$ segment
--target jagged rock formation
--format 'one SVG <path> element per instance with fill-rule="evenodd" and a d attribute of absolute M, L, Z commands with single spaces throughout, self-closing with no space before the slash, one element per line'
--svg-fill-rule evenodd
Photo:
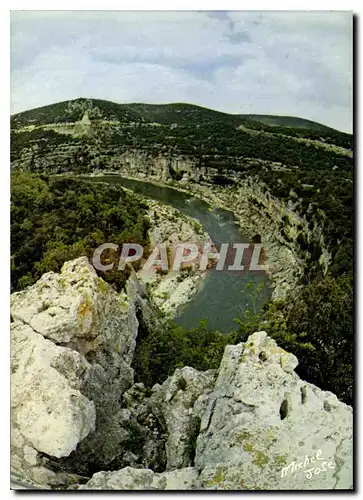
<path fill-rule="evenodd" d="M 218 370 L 201 372 L 189 367 L 180 368 L 161 385 L 155 385 L 150 392 L 141 384 L 133 384 L 132 360 L 140 321 L 152 328 L 160 327 L 150 299 L 134 275 L 128 281 L 125 293 L 118 294 L 98 277 L 85 257 L 65 264 L 60 274 L 46 273 L 36 285 L 12 296 L 12 465 L 15 479 L 45 488 L 108 489 L 230 489 L 234 490 L 347 489 L 352 488 L 352 409 L 339 401 L 335 396 L 301 380 L 294 372 L 298 359 L 277 346 L 264 332 L 256 332 L 245 343 L 227 347 Z"/>
<path fill-rule="evenodd" d="M 211 488 L 227 487 L 249 489 L 300 489 L 349 488 L 351 484 L 352 436 L 352 413 L 350 408 L 339 402 L 335 396 L 301 380 L 293 371 L 298 362 L 294 355 L 284 352 L 264 331 L 252 335 L 244 345 L 227 346 L 221 365 L 208 410 L 204 413 L 198 438 L 195 465 L 202 469 L 201 478 L 202 486 Z M 320 448 L 326 462 L 332 462 L 335 468 L 308 479 L 305 473 L 309 467 L 298 469 L 295 473 L 290 470 L 282 479 L 281 470 L 294 462 L 298 464 L 307 456 L 314 456 Z"/>
<path fill-rule="evenodd" d="M 199 432 L 201 419 L 205 409 L 208 399 L 207 395 L 211 390 L 215 381 L 216 375 L 215 370 L 209 370 L 205 372 L 199 372 L 189 366 L 182 369 L 177 369 L 171 377 L 161 386 L 155 384 L 150 401 L 151 407 L 154 414 L 163 425 L 168 437 L 165 445 L 167 462 L 167 469 L 171 470 L 186 467 L 194 463 L 196 441 Z"/>

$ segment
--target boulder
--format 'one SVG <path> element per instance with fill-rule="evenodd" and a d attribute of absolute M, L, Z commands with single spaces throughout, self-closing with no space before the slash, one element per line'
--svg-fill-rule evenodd
<path fill-rule="evenodd" d="M 88 483 L 79 487 L 79 490 L 172 490 L 176 491 L 183 490 L 192 490 L 199 489 L 198 470 L 194 468 L 186 468 L 169 472 L 160 473 L 154 473 L 149 469 L 138 469 L 127 467 L 116 472 L 102 472 L 96 473 Z"/>
<path fill-rule="evenodd" d="M 207 398 L 207 393 L 212 389 L 216 376 L 216 370 L 200 372 L 189 366 L 175 371 L 162 385 L 155 385 L 150 400 L 150 404 L 153 412 L 165 430 L 167 437 L 165 446 L 167 461 L 167 470 L 171 470 L 186 467 L 194 464 L 195 446 L 199 430 L 202 413 L 204 409 L 203 403 Z"/>

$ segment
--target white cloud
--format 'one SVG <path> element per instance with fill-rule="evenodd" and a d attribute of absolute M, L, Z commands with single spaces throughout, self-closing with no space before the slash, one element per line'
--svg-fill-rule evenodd
<path fill-rule="evenodd" d="M 12 108 L 14 112 L 54 102 L 83 96 L 103 98 L 121 102 L 190 102 L 233 113 L 258 113 L 285 114 L 313 119 L 342 130 L 352 131 L 352 45 L 351 14 L 342 12 L 274 12 L 249 13 L 239 11 L 226 13 L 186 12 L 28 12 L 12 13 Z"/>

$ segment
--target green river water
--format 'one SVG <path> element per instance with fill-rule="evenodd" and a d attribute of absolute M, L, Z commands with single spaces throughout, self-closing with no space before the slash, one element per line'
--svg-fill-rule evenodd
<path fill-rule="evenodd" d="M 185 327 L 190 328 L 196 327 L 201 319 L 207 319 L 210 327 L 223 332 L 227 332 L 235 326 L 234 318 L 243 318 L 246 310 L 257 311 L 261 310 L 265 302 L 270 298 L 271 294 L 268 277 L 264 273 L 251 271 L 241 274 L 225 271 L 218 271 L 214 267 L 208 271 L 202 289 L 186 304 L 180 307 L 175 321 Z M 248 243 L 248 239 L 241 234 L 232 213 L 218 208 L 212 208 L 200 199 L 186 193 L 164 186 L 142 181 L 123 178 L 115 175 L 109 175 L 100 177 L 95 177 L 91 180 L 119 184 L 141 195 L 172 206 L 181 212 L 198 220 L 204 229 L 211 237 L 218 251 L 222 243 L 229 243 L 232 248 L 232 243 Z M 264 285 L 262 289 L 257 294 L 257 287 L 260 283 Z"/>

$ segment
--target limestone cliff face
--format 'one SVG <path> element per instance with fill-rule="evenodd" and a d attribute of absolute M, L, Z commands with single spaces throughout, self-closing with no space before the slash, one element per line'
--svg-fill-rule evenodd
<path fill-rule="evenodd" d="M 190 367 L 179 368 L 164 383 L 147 390 L 141 383 L 133 384 L 132 360 L 140 321 L 150 328 L 161 328 L 152 300 L 135 276 L 131 277 L 124 293 L 118 294 L 98 277 L 85 257 L 64 264 L 61 274 L 47 273 L 33 286 L 12 296 L 12 471 L 15 488 L 19 482 L 43 488 L 100 489 L 208 489 L 239 490 L 350 489 L 352 485 L 352 409 L 339 401 L 335 396 L 301 380 L 293 371 L 298 362 L 295 356 L 284 351 L 264 332 L 256 332 L 244 343 L 226 347 L 219 369 L 200 372 Z"/>
<path fill-rule="evenodd" d="M 313 264 L 326 273 L 331 260 L 331 256 L 323 235 L 323 224 L 328 224 L 321 210 L 319 214 L 319 223 L 309 211 L 314 207 L 309 207 L 307 211 L 300 210 L 301 199 L 291 190 L 289 203 L 285 204 L 271 194 L 266 187 L 249 176 L 249 167 L 254 166 L 272 171 L 277 178 L 280 171 L 286 168 L 282 163 L 247 157 L 223 157 L 224 168 L 213 166 L 213 161 L 220 161 L 221 157 L 217 155 L 208 159 L 195 156 L 163 152 L 156 155 L 146 150 L 131 148 L 121 152 L 113 146 L 112 152 L 96 142 L 89 150 L 71 142 L 53 149 L 38 151 L 38 144 L 24 149 L 24 154 L 13 161 L 13 168 L 44 170 L 51 173 L 74 172 L 88 175 L 112 172 L 148 181 L 160 181 L 186 190 L 219 207 L 233 211 L 243 231 L 248 236 L 260 235 L 268 256 L 268 268 L 273 279 L 273 298 L 284 298 L 288 290 L 294 288 L 303 271 L 305 261 L 314 253 Z M 78 126 L 83 130 L 89 127 L 87 120 L 79 122 Z M 231 160 L 234 168 L 227 167 Z"/>

